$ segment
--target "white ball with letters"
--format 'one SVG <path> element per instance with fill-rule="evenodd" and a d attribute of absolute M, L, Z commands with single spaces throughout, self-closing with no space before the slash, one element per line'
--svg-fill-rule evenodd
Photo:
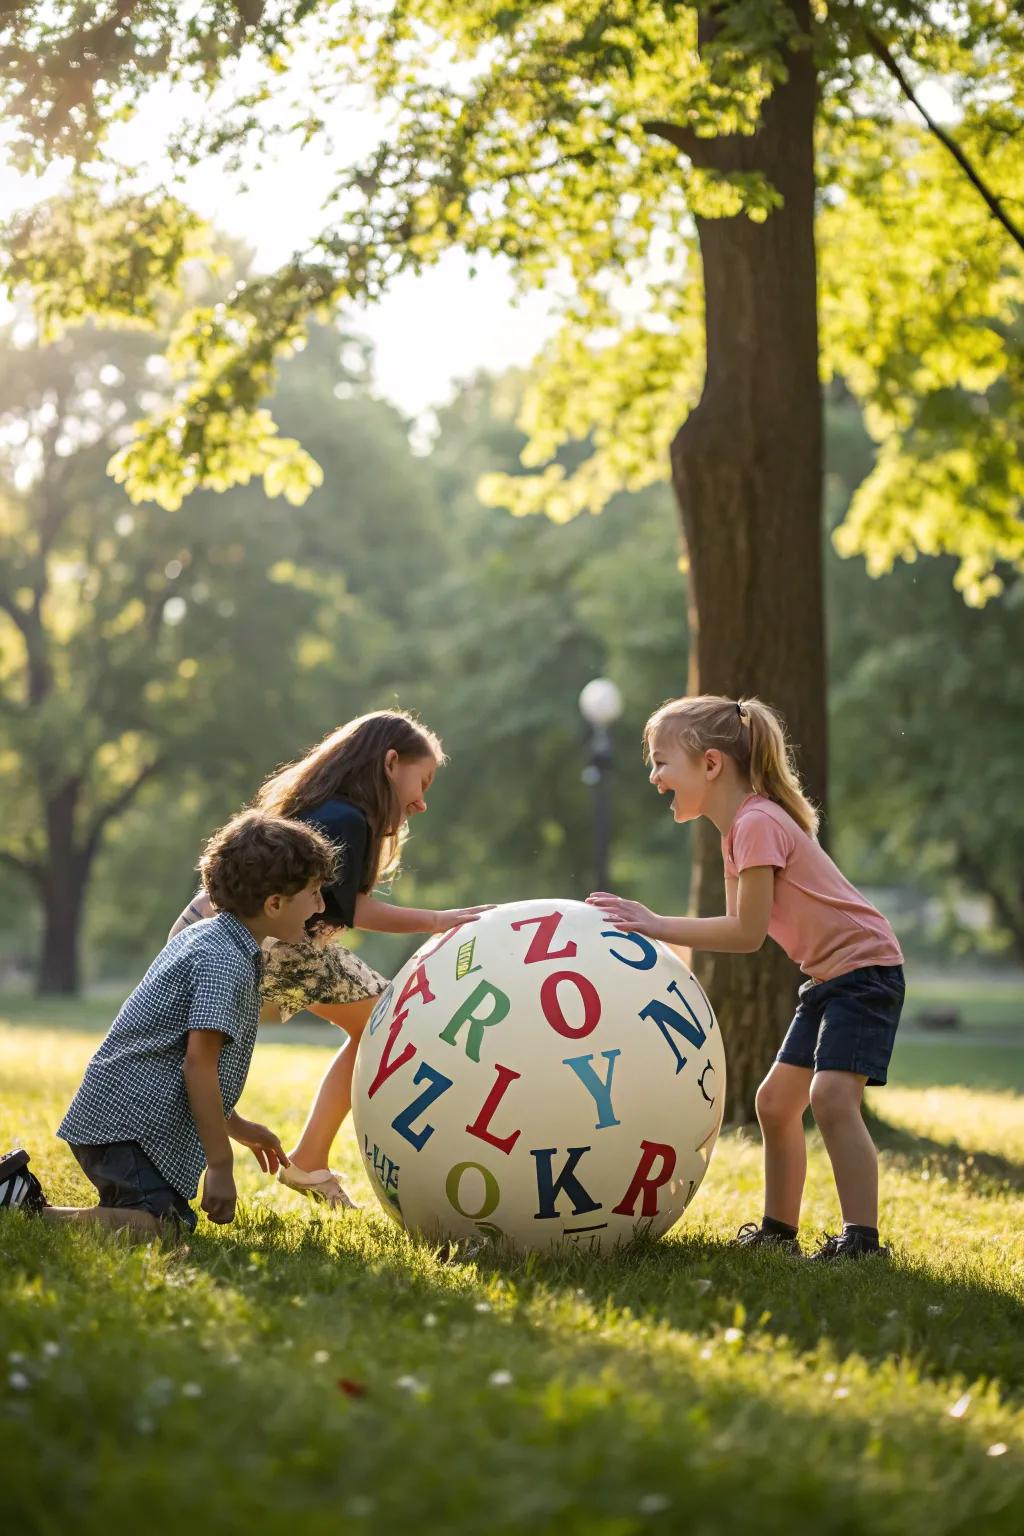
<path fill-rule="evenodd" d="M 701 1184 L 721 1125 L 725 1093 L 725 1061 L 721 1035 L 708 999 L 687 966 L 667 947 L 646 937 L 617 930 L 596 909 L 577 901 L 553 899 L 503 905 L 427 943 L 411 958 L 378 1001 L 358 1049 L 353 1092 L 355 1128 L 369 1179 L 385 1209 L 409 1230 L 435 1240 L 485 1234 L 527 1251 L 568 1243 L 605 1252 L 641 1233 L 660 1236 L 676 1222 Z"/>

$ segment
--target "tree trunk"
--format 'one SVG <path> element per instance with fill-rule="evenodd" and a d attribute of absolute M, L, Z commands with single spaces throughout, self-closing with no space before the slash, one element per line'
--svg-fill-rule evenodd
<path fill-rule="evenodd" d="M 37 995 L 77 995 L 80 988 L 79 963 L 79 935 L 90 860 L 75 843 L 75 816 L 79 787 L 77 779 L 66 784 L 46 802 L 47 860 L 42 882 L 42 895 L 44 911 L 44 934 L 36 981 Z"/>
<path fill-rule="evenodd" d="M 777 707 L 786 720 L 808 792 L 823 806 L 826 782 L 826 717 L 821 515 L 822 405 L 818 374 L 813 151 L 817 82 L 810 48 L 785 54 L 788 79 L 775 87 L 755 136 L 701 140 L 690 150 L 699 163 L 719 170 L 760 170 L 781 193 L 784 204 L 759 225 L 744 217 L 697 221 L 706 293 L 707 367 L 703 396 L 672 444 L 672 470 L 689 556 L 690 692 L 757 696 Z M 756 1086 L 773 1058 L 793 1010 L 798 971 L 771 942 L 758 956 L 697 955 L 695 959 L 722 1026 L 729 1053 L 728 1118 L 751 1119 Z M 704 915 L 724 911 L 722 862 L 716 833 L 702 824 L 694 849 L 693 910 Z M 803 33 L 810 29 L 807 0 L 794 0 L 793 9 Z"/>

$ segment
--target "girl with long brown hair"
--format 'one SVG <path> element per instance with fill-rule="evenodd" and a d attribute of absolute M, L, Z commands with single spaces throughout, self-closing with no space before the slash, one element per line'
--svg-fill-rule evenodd
<path fill-rule="evenodd" d="M 375 999 L 386 989 L 387 981 L 338 940 L 347 928 L 402 934 L 438 933 L 475 919 L 486 906 L 439 910 L 400 907 L 374 896 L 375 887 L 397 872 L 410 818 L 427 811 L 426 798 L 437 770 L 446 760 L 439 738 L 409 713 L 389 710 L 364 715 L 338 728 L 300 759 L 276 771 L 262 785 L 253 803 L 265 812 L 313 824 L 329 838 L 339 856 L 338 878 L 323 889 L 324 910 L 303 944 L 268 943 L 264 957 L 263 998 L 268 1013 L 286 1020 L 304 1008 L 342 1028 L 349 1037 L 321 1082 L 302 1134 L 279 1176 L 281 1182 L 341 1209 L 354 1204 L 329 1164 L 331 1145 L 351 1106 L 352 1075 L 358 1045 Z M 215 908 L 204 893 L 184 908 L 171 933 L 211 915 Z"/>
<path fill-rule="evenodd" d="M 671 798 L 674 819 L 681 824 L 705 816 L 721 833 L 726 897 L 726 915 L 706 918 L 662 917 L 640 904 L 600 891 L 589 898 L 616 926 L 681 946 L 720 952 L 753 953 L 771 936 L 810 978 L 800 988 L 797 1010 L 774 1064 L 757 1092 L 756 1107 L 764 1140 L 765 1198 L 763 1221 L 745 1225 L 737 1240 L 744 1246 L 778 1245 L 794 1253 L 806 1170 L 803 1113 L 810 1104 L 832 1163 L 844 1222 L 842 1235 L 828 1238 L 813 1258 L 820 1261 L 856 1259 L 882 1251 L 879 1244 L 877 1154 L 860 1110 L 865 1085 L 884 1085 L 904 997 L 903 955 L 888 921 L 850 884 L 817 842 L 818 814 L 803 792 L 780 717 L 760 700 L 701 696 L 670 700 L 648 719 L 644 741 L 652 785 Z"/>

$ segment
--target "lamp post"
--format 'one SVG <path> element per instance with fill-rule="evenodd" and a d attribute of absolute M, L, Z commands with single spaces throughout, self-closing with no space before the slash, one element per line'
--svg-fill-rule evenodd
<path fill-rule="evenodd" d="M 583 781 L 594 788 L 594 852 L 595 890 L 607 889 L 609 853 L 611 831 L 610 772 L 612 760 L 612 743 L 610 727 L 622 712 L 622 699 L 618 686 L 608 678 L 600 677 L 590 681 L 582 690 L 579 697 L 579 709 L 590 730 L 590 762 L 583 774 Z"/>

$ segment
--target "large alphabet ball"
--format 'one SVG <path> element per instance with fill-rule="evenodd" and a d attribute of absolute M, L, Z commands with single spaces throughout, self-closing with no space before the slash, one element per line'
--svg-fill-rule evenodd
<path fill-rule="evenodd" d="M 566 1243 L 605 1252 L 641 1233 L 662 1234 L 676 1222 L 701 1184 L 722 1121 L 726 1065 L 721 1037 L 710 1002 L 688 968 L 668 948 L 641 935 L 615 930 L 597 910 L 575 901 L 547 900 L 504 905 L 420 948 L 377 1002 L 360 1045 L 353 1084 L 355 1127 L 368 1176 L 385 1209 L 409 1230 L 435 1240 L 483 1233 L 525 1250 Z"/>

